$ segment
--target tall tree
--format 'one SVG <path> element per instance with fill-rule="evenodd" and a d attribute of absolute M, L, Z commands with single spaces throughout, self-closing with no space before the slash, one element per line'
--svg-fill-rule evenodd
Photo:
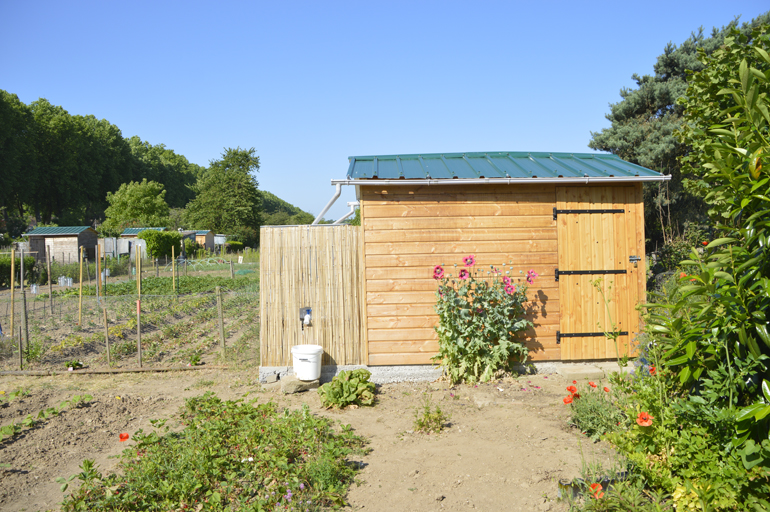
<path fill-rule="evenodd" d="M 110 206 L 105 210 L 106 220 L 101 226 L 101 232 L 106 234 L 117 235 L 128 227 L 165 227 L 169 221 L 169 207 L 165 200 L 166 192 L 161 184 L 143 179 L 141 183 L 133 182 L 121 185 L 116 192 L 107 194 L 107 201 Z"/>
<path fill-rule="evenodd" d="M 226 148 L 220 159 L 212 161 L 207 171 L 200 176 L 192 189 L 197 195 L 186 207 L 186 219 L 191 228 L 210 229 L 220 233 L 232 235 L 238 240 L 248 244 L 257 243 L 259 235 L 261 198 L 258 188 L 258 183 L 253 173 L 259 170 L 259 158 L 254 149 Z"/>
<path fill-rule="evenodd" d="M 679 159 L 689 153 L 690 147 L 677 140 L 676 133 L 683 125 L 683 109 L 676 101 L 685 95 L 688 85 L 687 70 L 698 71 L 703 69 L 703 65 L 698 59 L 698 51 L 709 55 L 722 45 L 726 34 L 734 27 L 747 34 L 756 26 L 770 21 L 770 11 L 738 27 L 737 19 L 721 29 L 713 29 L 710 37 L 705 37 L 702 27 L 679 47 L 669 42 L 654 66 L 654 75 L 632 75 L 636 83 L 636 88 L 624 88 L 620 90 L 621 101 L 610 105 L 610 113 L 605 116 L 612 123 L 610 127 L 591 134 L 590 148 L 610 152 L 626 160 L 673 176 L 667 184 L 646 184 L 644 190 L 646 232 L 654 247 L 673 233 L 680 230 L 686 221 L 703 221 L 706 217 L 706 206 L 702 199 L 685 187 L 685 180 L 692 177 L 684 174 Z"/>
<path fill-rule="evenodd" d="M 30 109 L 15 95 L 0 89 L 0 169 L 2 173 L 2 186 L 0 186 L 0 210 L 2 210 L 2 221 L 6 230 L 14 236 L 18 236 L 18 231 L 23 230 L 25 226 L 19 227 L 19 223 L 24 224 L 18 212 L 23 212 L 23 203 L 29 197 L 25 192 L 29 187 L 28 179 L 36 172 L 34 157 L 34 119 Z"/>

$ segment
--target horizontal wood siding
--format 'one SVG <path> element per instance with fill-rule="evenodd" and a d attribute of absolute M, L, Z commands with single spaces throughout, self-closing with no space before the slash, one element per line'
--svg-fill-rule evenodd
<path fill-rule="evenodd" d="M 442 264 L 448 273 L 457 273 L 454 264 L 462 265 L 462 257 L 473 254 L 479 267 L 507 265 L 514 277 L 522 280 L 528 270 L 535 269 L 541 276 L 529 290 L 534 328 L 521 335 L 534 360 L 559 359 L 560 355 L 556 342 L 559 319 L 558 283 L 554 282 L 554 270 L 557 265 L 557 233 L 553 215 L 555 203 L 555 187 L 550 185 L 516 186 L 367 186 L 361 188 L 364 266 L 365 270 L 366 324 L 369 365 L 430 364 L 438 349 L 438 338 L 434 328 L 438 320 L 435 310 L 437 282 L 431 278 L 435 264 Z"/>

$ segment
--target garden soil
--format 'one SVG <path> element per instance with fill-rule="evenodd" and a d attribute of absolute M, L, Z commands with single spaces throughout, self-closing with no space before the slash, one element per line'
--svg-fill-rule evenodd
<path fill-rule="evenodd" d="M 615 456 L 607 443 L 593 443 L 567 425 L 568 409 L 562 402 L 568 383 L 559 375 L 534 375 L 505 378 L 488 384 L 450 388 L 446 382 L 390 384 L 379 386 L 376 406 L 338 411 L 323 409 L 315 391 L 283 396 L 278 385 L 259 386 L 257 370 L 241 371 L 204 369 L 199 371 L 108 375 L 60 375 L 45 377 L 0 376 L 0 390 L 7 394 L 21 388 L 29 394 L 0 405 L 0 425 L 6 425 L 82 394 L 93 395 L 91 403 L 77 408 L 65 407 L 62 412 L 0 444 L 0 511 L 58 510 L 63 495 L 55 478 L 73 476 L 84 458 L 94 459 L 103 473 L 115 469 L 118 454 L 132 441 L 119 442 L 119 434 L 151 429 L 150 419 L 174 418 L 186 399 L 211 390 L 224 399 L 238 399 L 247 393 L 261 401 L 271 400 L 291 409 L 306 404 L 316 413 L 351 427 L 369 440 L 370 453 L 355 461 L 361 466 L 357 484 L 349 488 L 347 510 L 364 511 L 566 511 L 566 504 L 557 500 L 559 479 L 579 477 L 583 463 L 612 465 Z M 427 397 L 451 417 L 447 428 L 439 434 L 414 433 L 414 415 Z"/>

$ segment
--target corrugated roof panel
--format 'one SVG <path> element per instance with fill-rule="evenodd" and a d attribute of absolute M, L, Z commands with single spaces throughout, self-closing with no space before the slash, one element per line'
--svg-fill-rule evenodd
<path fill-rule="evenodd" d="M 662 176 L 655 171 L 627 162 L 612 154 L 580 153 L 504 152 L 471 152 L 461 153 L 393 155 L 350 157 L 349 179 L 370 179 L 376 177 L 382 179 L 444 179 L 455 178 L 459 179 L 494 178 L 555 178 L 598 177 L 602 178 L 644 176 L 651 177 Z"/>
<path fill-rule="evenodd" d="M 89 226 L 60 226 L 58 227 L 42 227 L 36 228 L 24 235 L 28 236 L 33 235 L 38 236 L 45 235 L 56 236 L 77 235 L 88 229 L 93 229 Z"/>
<path fill-rule="evenodd" d="M 121 234 L 121 236 L 126 235 L 136 235 L 142 231 L 147 230 L 163 231 L 167 229 L 164 227 L 140 227 L 138 228 L 126 228 Z"/>

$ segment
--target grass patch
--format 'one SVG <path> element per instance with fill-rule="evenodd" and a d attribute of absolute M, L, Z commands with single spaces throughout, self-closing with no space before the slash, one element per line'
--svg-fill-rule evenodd
<path fill-rule="evenodd" d="M 259 404 L 254 401 L 223 401 L 210 392 L 187 400 L 181 416 L 185 428 L 179 433 L 170 432 L 164 421 L 152 421 L 157 430 L 150 433 L 139 431 L 133 436 L 134 446 L 123 451 L 117 473 L 103 476 L 89 459 L 83 462 L 81 474 L 75 475 L 81 482 L 80 488 L 65 499 L 61 510 L 133 510 L 162 511 L 186 509 L 197 510 L 228 510 L 251 511 L 283 509 L 301 505 L 302 510 L 318 510 L 327 507 L 343 505 L 348 486 L 353 482 L 357 467 L 345 461 L 348 455 L 365 453 L 363 438 L 354 435 L 350 426 L 342 426 L 339 432 L 334 431 L 330 420 L 314 416 L 305 405 L 301 410 L 280 410 L 274 402 Z"/>

